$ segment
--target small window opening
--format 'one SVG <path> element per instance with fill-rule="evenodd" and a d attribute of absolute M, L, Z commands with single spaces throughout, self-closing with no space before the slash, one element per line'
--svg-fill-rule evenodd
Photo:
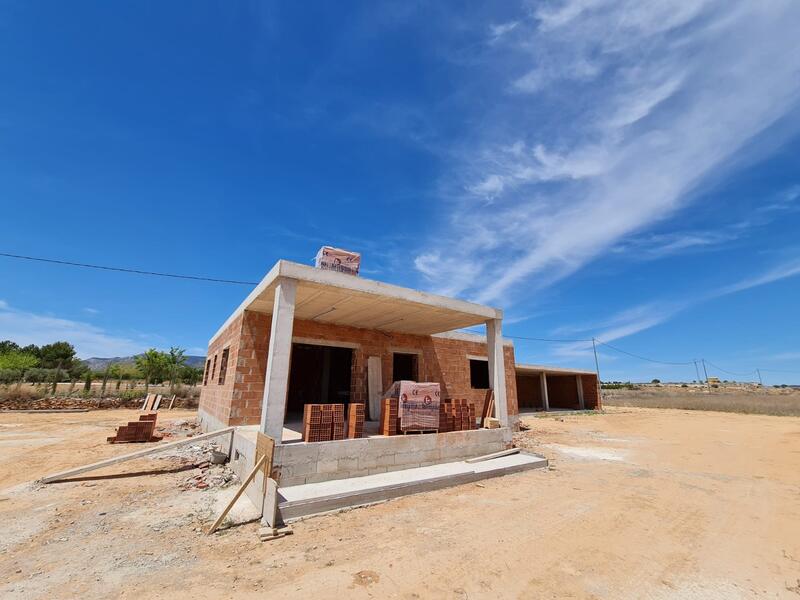
<path fill-rule="evenodd" d="M 225 382 L 227 368 L 229 355 L 229 348 L 225 348 L 222 353 L 220 364 L 220 369 L 218 383 L 219 385 L 223 385 Z"/>
<path fill-rule="evenodd" d="M 470 359 L 470 380 L 471 388 L 476 389 L 490 389 L 489 378 L 488 360 L 482 360 Z"/>

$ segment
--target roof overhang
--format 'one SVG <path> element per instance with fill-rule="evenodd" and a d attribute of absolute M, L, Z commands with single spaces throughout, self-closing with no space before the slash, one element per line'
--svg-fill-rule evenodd
<path fill-rule="evenodd" d="M 281 260 L 270 271 L 212 337 L 212 341 L 244 310 L 272 314 L 275 290 L 282 279 L 295 280 L 297 285 L 294 318 L 319 322 L 392 332 L 422 335 L 429 335 L 482 324 L 491 319 L 502 319 L 502 311 L 491 307 L 362 278 Z"/>
<path fill-rule="evenodd" d="M 524 375 L 528 374 L 532 375 L 544 373 L 550 375 L 595 375 L 595 371 L 566 368 L 553 366 L 542 365 L 516 364 L 515 369 L 516 373 Z"/>

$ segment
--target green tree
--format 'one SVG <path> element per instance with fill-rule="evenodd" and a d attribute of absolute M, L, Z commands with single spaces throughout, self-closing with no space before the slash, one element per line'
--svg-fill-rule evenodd
<path fill-rule="evenodd" d="M 134 358 L 137 369 L 141 372 L 145 379 L 145 393 L 149 392 L 149 384 L 159 378 L 163 378 L 164 373 L 168 370 L 168 355 L 153 348 Z"/>
<path fill-rule="evenodd" d="M 19 351 L 12 351 L 0 355 L 0 368 L 7 369 L 15 369 L 23 372 L 31 368 L 37 367 L 39 364 L 39 360 L 35 355 Z"/>
<path fill-rule="evenodd" d="M 39 350 L 39 357 L 44 368 L 58 368 L 60 362 L 62 369 L 70 370 L 76 361 L 76 353 L 74 347 L 70 343 L 63 341 L 58 341 L 54 343 L 42 346 Z"/>
<path fill-rule="evenodd" d="M 179 373 L 181 368 L 185 365 L 187 360 L 184 349 L 176 347 L 171 347 L 165 358 L 169 370 L 170 388 L 170 394 L 174 393 L 175 385 L 175 381 Z"/>
<path fill-rule="evenodd" d="M 179 376 L 182 381 L 194 387 L 202 377 L 203 373 L 203 369 L 195 367 L 189 365 L 185 365 L 181 368 Z"/>
<path fill-rule="evenodd" d="M 2 340 L 0 343 L 0 355 L 21 350 L 18 344 L 10 340 Z"/>

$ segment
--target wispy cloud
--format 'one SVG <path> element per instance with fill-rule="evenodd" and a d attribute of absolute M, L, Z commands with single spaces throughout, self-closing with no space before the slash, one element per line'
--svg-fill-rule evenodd
<path fill-rule="evenodd" d="M 447 198 L 447 223 L 416 263 L 420 272 L 442 291 L 461 294 L 483 302 L 497 302 L 524 285 L 527 292 L 566 277 L 623 240 L 675 215 L 692 200 L 692 192 L 770 126 L 797 108 L 800 97 L 800 47 L 795 40 L 800 4 L 789 0 L 766 2 L 708 0 L 689 3 L 676 1 L 610 2 L 606 0 L 576 0 L 540 5 L 533 19 L 519 22 L 497 63 L 488 60 L 489 69 L 505 73 L 506 84 L 487 89 L 483 103 L 502 107 L 475 120 L 482 126 L 453 151 Z M 677 235 L 655 241 L 653 253 L 666 253 L 721 243 L 725 240 Z M 505 63 L 516 65 L 513 72 L 503 71 Z"/>
<path fill-rule="evenodd" d="M 0 338 L 13 340 L 22 345 L 35 344 L 40 345 L 62 340 L 70 342 L 75 346 L 78 356 L 85 358 L 96 356 L 102 357 L 132 355 L 143 351 L 153 344 L 143 340 L 136 340 L 123 336 L 116 336 L 88 323 L 35 313 L 11 307 L 8 303 L 0 300 Z"/>
<path fill-rule="evenodd" d="M 610 342 L 636 334 L 667 322 L 680 313 L 699 304 L 718 298 L 800 275 L 800 258 L 795 258 L 772 267 L 756 275 L 710 290 L 703 294 L 671 300 L 648 302 L 624 309 L 605 319 L 594 323 L 555 329 L 555 335 L 573 335 L 577 337 L 593 337 L 606 342 Z M 561 344 L 555 351 L 557 355 L 570 357 L 586 355 L 591 351 L 591 343 L 581 342 Z"/>

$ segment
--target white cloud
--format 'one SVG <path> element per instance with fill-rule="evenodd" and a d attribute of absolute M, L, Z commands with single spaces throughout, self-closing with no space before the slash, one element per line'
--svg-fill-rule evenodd
<path fill-rule="evenodd" d="M 94 315 L 99 314 L 100 311 L 94 308 L 88 307 L 84 307 L 83 311 L 91 315 Z"/>
<path fill-rule="evenodd" d="M 520 21 L 511 21 L 504 23 L 498 24 L 494 24 L 490 25 L 489 29 L 490 33 L 490 42 L 496 42 L 500 38 L 504 36 L 512 31 L 518 27 Z"/>
<path fill-rule="evenodd" d="M 555 335 L 572 335 L 586 338 L 593 337 L 601 341 L 609 342 L 636 334 L 666 322 L 678 314 L 696 305 L 721 297 L 800 275 L 800 257 L 772 267 L 757 275 L 712 290 L 704 294 L 668 301 L 657 301 L 640 304 L 623 310 L 602 321 L 587 325 L 559 328 Z M 561 345 L 555 350 L 555 355 L 574 357 L 588 354 L 591 350 L 591 342 L 575 342 Z"/>
<path fill-rule="evenodd" d="M 612 2 L 585 0 L 549 3 L 538 9 L 535 21 L 519 23 L 513 40 L 523 39 L 502 59 L 517 66 L 514 73 L 506 71 L 507 85 L 481 103 L 503 107 L 474 120 L 482 125 L 449 154 L 453 159 L 449 191 L 461 185 L 461 198 L 447 197 L 447 220 L 418 263 L 421 273 L 448 290 L 485 302 L 508 301 L 508 294 L 525 288 L 526 294 L 566 277 L 631 236 L 675 215 L 692 200 L 692 192 L 748 147 L 750 141 L 797 108 L 800 97 L 800 46 L 796 42 L 796 24 L 800 18 L 800 2 L 781 0 L 763 3 L 738 0 Z M 677 236 L 661 250 L 667 253 L 722 241 Z M 502 72 L 503 64 L 490 62 L 489 69 Z M 471 277 L 464 270 L 465 264 L 475 269 Z"/>
<path fill-rule="evenodd" d="M 97 327 L 87 323 L 29 312 L 11 307 L 8 303 L 0 301 L 0 339 L 10 339 L 21 345 L 33 344 L 41 345 L 63 340 L 73 344 L 79 357 L 83 358 L 94 357 L 126 356 L 139 353 L 149 347 L 147 343 L 130 339 L 126 337 L 112 335 Z"/>

